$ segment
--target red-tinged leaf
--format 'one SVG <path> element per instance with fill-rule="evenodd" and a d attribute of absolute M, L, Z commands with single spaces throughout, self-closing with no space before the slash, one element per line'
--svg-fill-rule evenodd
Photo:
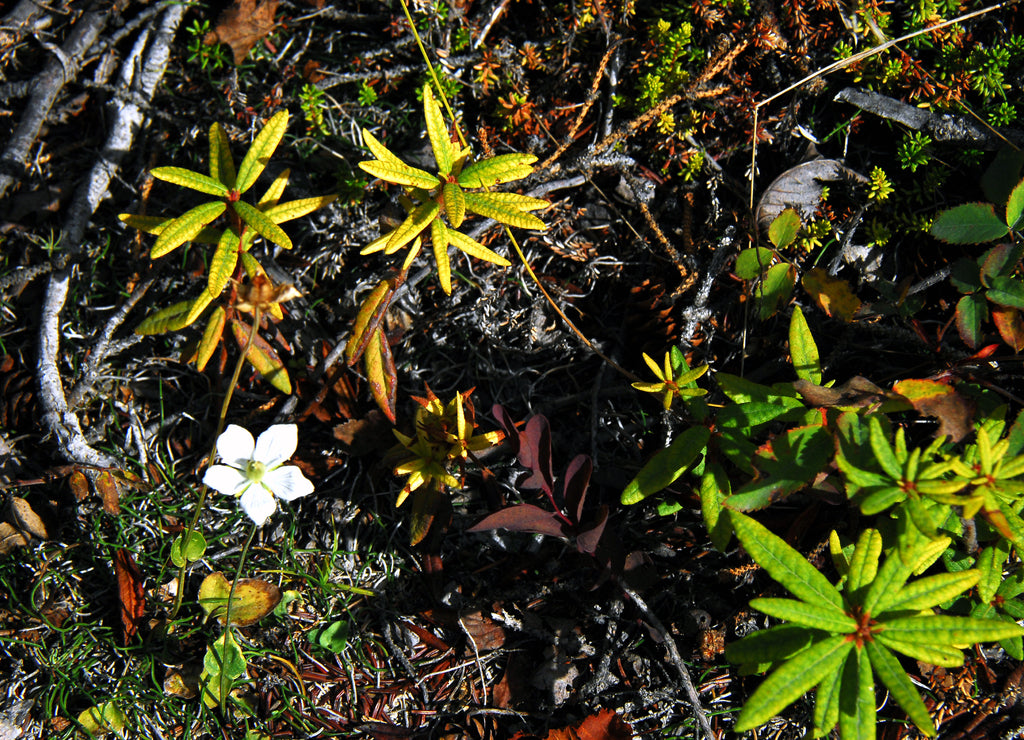
<path fill-rule="evenodd" d="M 1003 275 L 991 279 L 991 287 L 986 293 L 986 298 L 992 302 L 1007 307 L 1024 308 L 1024 281 L 1015 277 Z"/>
<path fill-rule="evenodd" d="M 1001 337 L 1016 353 L 1020 353 L 1024 348 L 1024 322 L 1020 310 L 1014 308 L 994 307 L 992 311 L 993 320 Z"/>
<path fill-rule="evenodd" d="M 571 461 L 565 472 L 563 484 L 563 499 L 566 510 L 577 523 L 582 522 L 584 505 L 588 486 L 593 469 L 593 464 L 589 456 L 580 454 Z"/>
<path fill-rule="evenodd" d="M 985 254 L 982 262 L 980 276 L 982 283 L 985 287 L 991 287 L 990 281 L 998 277 L 1012 275 L 1024 252 L 1024 247 L 1014 244 L 1004 243 L 991 248 Z M 975 270 L 977 269 L 977 264 L 970 261 Z"/>
<path fill-rule="evenodd" d="M 533 472 L 529 477 L 519 483 L 519 487 L 528 490 L 542 490 L 550 494 L 553 493 L 553 485 L 550 428 L 547 419 L 540 414 L 531 418 L 527 424 L 525 430 L 519 434 L 520 440 L 519 462 Z"/>
<path fill-rule="evenodd" d="M 374 333 L 378 330 L 397 287 L 397 280 L 382 280 L 363 301 L 358 312 L 345 350 L 346 360 L 350 366 L 355 364 L 364 353 Z"/>
<path fill-rule="evenodd" d="M 991 203 L 969 203 L 941 212 L 930 227 L 930 234 L 943 241 L 956 244 L 974 244 L 992 241 L 1008 234 L 1008 227 L 996 213 Z"/>
<path fill-rule="evenodd" d="M 396 420 L 397 373 L 389 343 L 383 331 L 378 327 L 372 333 L 363 356 L 364 368 L 370 385 L 371 393 L 380 408 L 393 424 Z"/>
<path fill-rule="evenodd" d="M 822 310 L 828 315 L 849 323 L 860 309 L 861 303 L 848 283 L 844 280 L 832 277 L 822 268 L 812 268 L 801 279 L 802 286 Z"/>
<path fill-rule="evenodd" d="M 520 450 L 520 439 L 519 432 L 513 419 L 503 407 L 499 404 L 492 405 L 492 414 L 499 425 L 505 433 L 505 440 L 511 447 L 513 451 L 518 457 Z"/>
<path fill-rule="evenodd" d="M 976 349 L 982 340 L 981 324 L 987 316 L 988 311 L 985 299 L 982 295 L 976 293 L 964 296 L 958 301 L 955 312 L 957 331 L 961 338 L 971 349 Z"/>
<path fill-rule="evenodd" d="M 118 591 L 120 603 L 120 614 L 122 625 L 122 645 L 127 646 L 135 636 L 146 609 L 145 592 L 142 573 L 130 554 L 126 549 L 121 548 L 115 551 L 114 558 L 115 573 L 118 581 Z"/>
<path fill-rule="evenodd" d="M 283 363 L 277 353 L 263 337 L 257 331 L 253 337 L 253 341 L 246 354 L 246 358 L 258 372 L 276 388 L 283 393 L 290 395 L 292 390 L 291 382 Z M 237 320 L 232 320 L 231 325 L 234 337 L 240 349 L 244 349 L 251 333 L 251 327 L 247 323 Z"/>
<path fill-rule="evenodd" d="M 594 523 L 579 531 L 576 535 L 576 544 L 578 551 L 592 555 L 596 553 L 608 519 L 609 509 L 608 505 L 602 505 L 598 511 L 598 515 Z"/>
<path fill-rule="evenodd" d="M 501 529 L 516 532 L 527 532 L 563 538 L 567 536 L 563 527 L 564 523 L 555 513 L 531 504 L 520 504 L 503 509 L 487 516 L 467 531 L 477 532 Z"/>
<path fill-rule="evenodd" d="M 947 436 L 954 442 L 959 442 L 970 433 L 975 407 L 973 401 L 957 393 L 955 389 L 938 381 L 911 379 L 898 382 L 894 386 L 894 391 L 905 397 L 920 414 L 938 419 L 940 425 L 936 436 Z"/>
<path fill-rule="evenodd" d="M 90 494 L 90 488 L 87 476 L 80 470 L 77 469 L 72 471 L 68 479 L 69 485 L 76 501 L 81 502 L 88 498 Z"/>
<path fill-rule="evenodd" d="M 226 310 L 222 307 L 217 305 L 211 314 L 206 326 L 197 351 L 196 366 L 200 372 L 204 370 L 220 342 L 226 325 Z"/>
<path fill-rule="evenodd" d="M 617 713 L 609 709 L 603 709 L 596 714 L 586 717 L 577 725 L 550 731 L 544 740 L 630 740 L 633 736 L 633 729 Z"/>

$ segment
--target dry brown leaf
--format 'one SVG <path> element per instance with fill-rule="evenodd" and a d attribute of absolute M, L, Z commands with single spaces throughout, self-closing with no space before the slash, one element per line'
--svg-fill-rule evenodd
<path fill-rule="evenodd" d="M 116 551 L 114 557 L 115 571 L 118 583 L 118 590 L 120 602 L 120 613 L 122 625 L 122 645 L 127 646 L 137 633 L 139 624 L 145 612 L 146 604 L 142 572 L 127 550 L 121 548 Z"/>
<path fill-rule="evenodd" d="M 243 64 L 251 48 L 266 37 L 274 28 L 274 18 L 279 0 L 235 0 L 219 17 L 215 28 L 203 40 L 203 44 L 224 43 L 231 47 L 236 66 Z"/>
<path fill-rule="evenodd" d="M 114 475 L 108 471 L 101 471 L 94 477 L 94 484 L 97 491 L 100 494 L 104 511 L 109 514 L 115 516 L 120 514 L 119 493 L 119 489 L 118 482 Z"/>
<path fill-rule="evenodd" d="M 23 546 L 28 544 L 28 540 L 22 532 L 7 522 L 0 522 L 0 555 L 6 554 L 17 547 Z"/>
<path fill-rule="evenodd" d="M 10 517 L 11 523 L 24 532 L 39 539 L 49 539 L 51 535 L 50 528 L 35 507 L 25 499 L 19 497 L 15 497 L 10 500 Z"/>
<path fill-rule="evenodd" d="M 936 418 L 939 422 L 939 428 L 936 433 L 937 437 L 947 436 L 954 442 L 959 442 L 971 433 L 975 409 L 975 405 L 972 400 L 958 393 L 953 387 L 941 382 L 931 380 L 909 379 L 895 383 L 893 390 L 907 399 L 920 415 Z"/>

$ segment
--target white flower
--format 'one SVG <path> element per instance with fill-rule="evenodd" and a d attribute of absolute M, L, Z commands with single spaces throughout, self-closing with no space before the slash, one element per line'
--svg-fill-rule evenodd
<path fill-rule="evenodd" d="M 203 484 L 226 495 L 240 496 L 240 506 L 258 527 L 263 525 L 277 509 L 276 497 L 288 501 L 311 493 L 315 488 L 297 466 L 282 464 L 293 455 L 297 446 L 297 428 L 295 424 L 273 425 L 259 435 L 256 442 L 246 429 L 232 423 L 219 437 L 216 444 L 218 456 L 224 464 L 211 466 L 204 475 Z"/>

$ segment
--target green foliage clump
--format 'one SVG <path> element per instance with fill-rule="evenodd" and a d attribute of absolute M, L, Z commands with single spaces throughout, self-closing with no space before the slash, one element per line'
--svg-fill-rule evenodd
<path fill-rule="evenodd" d="M 637 105 L 642 112 L 654 107 L 667 97 L 673 94 L 690 80 L 692 74 L 686 65 L 700 61 L 703 57 L 703 51 L 692 44 L 693 26 L 688 22 L 681 22 L 674 25 L 667 20 L 657 19 L 651 30 L 651 40 L 653 48 L 639 78 Z"/>

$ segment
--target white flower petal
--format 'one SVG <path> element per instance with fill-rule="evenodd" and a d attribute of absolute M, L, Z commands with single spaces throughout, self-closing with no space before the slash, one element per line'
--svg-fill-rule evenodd
<path fill-rule="evenodd" d="M 239 501 L 240 505 L 243 510 L 257 526 L 261 526 L 273 515 L 277 508 L 276 501 L 271 493 L 259 485 L 254 485 L 242 495 Z"/>
<path fill-rule="evenodd" d="M 242 493 L 252 482 L 238 469 L 225 465 L 213 465 L 204 473 L 203 484 L 223 494 L 236 496 Z"/>
<path fill-rule="evenodd" d="M 255 443 L 250 432 L 238 425 L 230 424 L 217 439 L 217 451 L 222 461 L 237 468 L 244 469 L 249 460 L 253 458 Z"/>
<path fill-rule="evenodd" d="M 297 426 L 293 424 L 281 424 L 271 426 L 262 433 L 258 437 L 253 455 L 253 459 L 262 463 L 269 469 L 279 466 L 293 455 L 297 447 Z"/>
<path fill-rule="evenodd" d="M 307 479 L 298 467 L 293 465 L 286 465 L 266 472 L 262 480 L 263 485 L 270 489 L 275 495 L 283 500 L 289 501 L 312 493 L 314 489 L 313 483 Z"/>

